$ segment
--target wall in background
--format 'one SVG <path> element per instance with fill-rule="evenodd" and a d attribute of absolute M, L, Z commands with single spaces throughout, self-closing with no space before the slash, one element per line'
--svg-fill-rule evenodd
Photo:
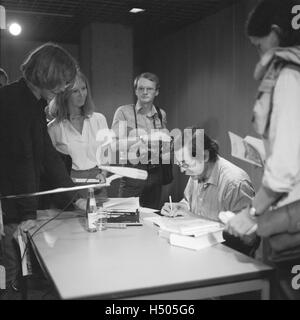
<path fill-rule="evenodd" d="M 251 123 L 252 111 L 257 85 L 253 79 L 253 70 L 258 58 L 257 54 L 245 35 L 245 23 L 247 14 L 257 1 L 251 0 L 244 0 L 235 6 L 231 7 L 190 26 L 175 34 L 170 35 L 144 48 L 139 48 L 139 60 L 143 70 L 151 71 L 158 74 L 161 80 L 161 88 L 158 100 L 158 105 L 167 111 L 169 129 L 178 128 L 182 129 L 187 126 L 198 125 L 205 130 L 212 137 L 219 141 L 221 154 L 226 158 L 244 169 L 248 172 L 257 187 L 261 178 L 261 169 L 255 169 L 250 165 L 231 157 L 228 130 L 232 131 L 242 136 L 249 134 L 254 135 Z M 167 189 L 166 193 L 172 192 L 175 198 L 180 199 L 187 180 L 175 167 L 176 181 Z"/>
<path fill-rule="evenodd" d="M 81 67 L 84 73 L 86 73 L 91 83 L 93 98 L 98 111 L 105 114 L 109 125 L 111 125 L 114 113 L 118 106 L 133 102 L 133 90 L 132 86 L 133 76 L 133 37 L 131 28 L 118 24 L 98 23 L 94 23 L 87 26 L 81 31 L 80 56 Z"/>

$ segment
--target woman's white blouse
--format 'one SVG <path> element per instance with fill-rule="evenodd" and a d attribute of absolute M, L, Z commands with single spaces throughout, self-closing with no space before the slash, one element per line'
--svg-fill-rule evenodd
<path fill-rule="evenodd" d="M 96 140 L 99 130 L 104 129 L 108 129 L 107 122 L 105 116 L 100 113 L 93 112 L 93 114 L 84 120 L 82 134 L 79 133 L 73 126 L 69 120 L 64 120 L 59 122 L 55 119 L 48 124 L 48 131 L 54 146 L 59 152 L 70 155 L 72 159 L 72 168 L 75 170 L 85 170 L 93 168 L 97 165 L 96 156 L 97 149 L 99 145 L 99 141 Z"/>
<path fill-rule="evenodd" d="M 282 71 L 277 81 L 274 92 L 273 107 L 271 118 L 269 136 L 265 143 L 267 156 L 262 184 L 276 192 L 284 192 L 289 193 L 288 198 L 283 202 L 287 203 L 300 198 L 300 72 L 286 67 Z"/>

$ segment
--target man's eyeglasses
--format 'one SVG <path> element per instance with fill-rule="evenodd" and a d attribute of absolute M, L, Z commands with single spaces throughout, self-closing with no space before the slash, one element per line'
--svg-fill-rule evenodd
<path fill-rule="evenodd" d="M 174 163 L 180 167 L 180 168 L 187 169 L 191 166 L 188 164 L 183 160 L 181 161 L 177 161 Z"/>
<path fill-rule="evenodd" d="M 146 89 L 146 92 L 153 92 L 157 89 L 149 87 L 137 87 L 137 90 L 140 92 L 144 92 Z"/>

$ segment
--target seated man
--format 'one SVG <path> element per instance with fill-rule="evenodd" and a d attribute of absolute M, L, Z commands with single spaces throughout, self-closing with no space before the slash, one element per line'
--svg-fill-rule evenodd
<path fill-rule="evenodd" d="M 246 172 L 218 155 L 219 144 L 204 133 L 204 153 L 202 159 L 196 154 L 196 147 L 197 135 L 200 131 L 199 128 L 191 128 L 192 133 L 190 141 L 186 141 L 175 149 L 175 156 L 177 164 L 184 173 L 190 177 L 184 192 L 184 198 L 181 202 L 172 204 L 172 212 L 170 203 L 165 203 L 160 213 L 167 216 L 186 215 L 193 214 L 210 220 L 219 221 L 218 215 L 222 211 L 228 211 L 237 212 L 251 203 L 251 199 L 255 196 L 255 192 L 249 177 Z M 242 240 L 224 233 L 225 244 L 237 250 L 250 255 L 255 251 L 257 244 L 257 240 L 246 238 Z M 175 146 L 179 144 L 175 142 Z"/>

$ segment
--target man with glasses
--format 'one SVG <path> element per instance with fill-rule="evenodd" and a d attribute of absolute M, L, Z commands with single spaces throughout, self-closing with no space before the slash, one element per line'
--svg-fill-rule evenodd
<path fill-rule="evenodd" d="M 183 200 L 178 203 L 172 203 L 172 211 L 170 203 L 165 203 L 160 213 L 166 216 L 189 215 L 195 215 L 209 220 L 220 221 L 218 216 L 221 211 L 228 211 L 237 212 L 251 203 L 251 199 L 255 196 L 255 192 L 249 177 L 246 172 L 241 169 L 220 156 L 218 143 L 204 133 L 204 155 L 201 159 L 196 153 L 197 134 L 201 128 L 192 128 L 191 140 L 179 144 L 175 141 L 175 145 L 183 146 L 175 149 L 176 164 L 180 167 L 181 171 L 190 177 L 186 186 Z M 253 254 L 253 249 L 254 239 L 245 238 L 242 242 L 237 238 L 233 237 L 228 234 L 224 234 L 225 244 L 235 249 L 243 252 L 247 254 Z"/>
<path fill-rule="evenodd" d="M 142 149 L 146 150 L 145 153 L 150 154 L 148 147 L 150 143 L 149 139 L 144 140 L 140 136 L 139 131 L 150 136 L 153 129 L 161 130 L 166 128 L 166 115 L 165 111 L 159 108 L 154 105 L 154 99 L 158 96 L 160 87 L 159 78 L 153 73 L 146 72 L 137 76 L 134 81 L 134 88 L 137 99 L 136 104 L 125 105 L 118 108 L 115 113 L 112 127 L 117 136 L 120 140 L 128 137 L 130 135 L 131 139 L 127 141 L 127 147 L 128 149 L 135 145 L 140 145 Z M 150 156 L 146 159 L 147 163 L 139 163 L 134 166 L 140 169 L 148 170 L 148 178 L 146 181 L 127 178 L 122 178 L 120 183 L 119 194 L 120 197 L 140 197 L 140 202 L 141 206 L 159 209 L 160 205 L 162 186 L 162 166 Z M 126 165 L 133 166 L 129 158 Z M 136 134 L 130 134 L 132 130 L 136 130 Z M 155 153 L 158 157 L 159 152 Z"/>

